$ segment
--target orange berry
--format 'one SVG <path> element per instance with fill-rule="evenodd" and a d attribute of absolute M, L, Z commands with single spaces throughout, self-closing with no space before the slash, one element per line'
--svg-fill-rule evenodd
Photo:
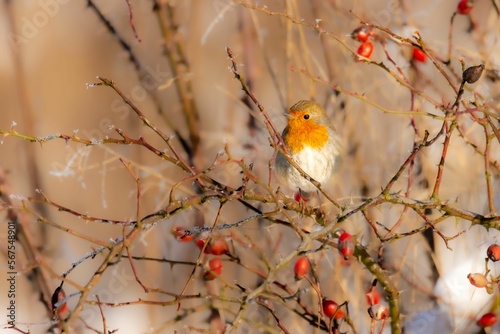
<path fill-rule="evenodd" d="M 294 268 L 295 277 L 296 279 L 300 279 L 306 276 L 310 268 L 310 263 L 307 257 L 303 256 L 298 259 L 295 263 Z"/>
<path fill-rule="evenodd" d="M 221 275 L 223 266 L 222 261 L 221 259 L 217 257 L 210 260 L 208 265 L 209 267 L 209 271 L 206 271 L 204 275 L 204 279 L 207 280 L 212 280 L 216 277 L 220 275 Z"/>
<path fill-rule="evenodd" d="M 488 285 L 488 281 L 484 274 L 478 273 L 469 273 L 467 277 L 472 285 L 476 287 L 481 288 L 485 287 Z"/>
<path fill-rule="evenodd" d="M 337 311 L 334 316 L 335 319 L 341 319 L 345 317 L 345 314 L 343 310 L 339 308 L 338 307 Z"/>
<path fill-rule="evenodd" d="M 217 240 L 213 240 L 211 244 L 206 247 L 209 248 L 210 253 L 214 255 L 221 255 L 226 254 L 230 251 L 229 250 L 228 246 L 225 240 L 219 239 L 215 239 Z"/>

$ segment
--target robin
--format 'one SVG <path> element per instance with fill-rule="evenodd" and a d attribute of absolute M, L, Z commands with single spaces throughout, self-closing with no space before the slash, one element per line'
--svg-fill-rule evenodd
<path fill-rule="evenodd" d="M 301 168 L 307 175 L 320 183 L 328 181 L 339 167 L 341 159 L 340 155 L 341 151 L 340 140 L 336 131 L 330 123 L 328 118 L 323 108 L 318 104 L 314 102 L 306 100 L 302 100 L 293 105 L 289 110 L 287 125 L 283 131 L 282 136 L 283 140 L 289 151 L 291 157 Z M 278 152 L 275 162 L 276 173 L 281 181 L 292 188 L 298 188 L 298 195 L 294 198 L 307 201 L 316 188 L 313 184 L 302 176 L 297 169 L 290 164 L 282 153 Z"/>

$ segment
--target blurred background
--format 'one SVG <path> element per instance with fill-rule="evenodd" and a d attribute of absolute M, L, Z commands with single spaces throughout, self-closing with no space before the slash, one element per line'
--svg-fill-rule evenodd
<path fill-rule="evenodd" d="M 498 129 L 499 17 L 495 0 L 476 0 L 469 15 L 456 15 L 450 28 L 450 21 L 459 1 L 302 1 L 292 0 L 239 3 L 228 0 L 156 1 L 4 0 L 0 12 L 0 71 L 0 129 L 38 137 L 62 134 L 87 139 L 98 145 L 88 145 L 56 139 L 39 144 L 11 136 L 0 138 L 0 163 L 2 191 L 16 208 L 41 189 L 48 199 L 77 212 L 100 218 L 133 221 L 137 216 L 135 180 L 118 158 L 124 158 L 141 179 L 141 216 L 166 207 L 172 186 L 189 174 L 139 146 L 98 143 L 109 137 L 119 138 L 113 127 L 122 129 L 131 138 L 142 136 L 160 151 L 168 149 L 164 142 L 142 122 L 110 87 L 90 85 L 99 82 L 98 76 L 109 79 L 164 133 L 173 137 L 172 144 L 199 172 L 209 167 L 226 148 L 236 158 L 253 164 L 253 172 L 266 184 L 273 152 L 263 118 L 245 96 L 231 70 L 226 48 L 231 47 L 238 68 L 280 132 L 285 126 L 284 111 L 299 99 L 312 99 L 323 105 L 341 137 L 346 154 L 340 175 L 326 187 L 336 200 L 348 206 L 380 193 L 427 131 L 436 136 L 443 121 L 425 113 L 444 116 L 438 105 L 453 105 L 462 74 L 461 58 L 466 67 L 485 63 L 486 71 L 477 83 L 465 86 L 464 100 L 486 105 Z M 483 271 L 486 248 L 498 239 L 498 231 L 452 218 L 442 221 L 437 230 L 449 237 L 465 231 L 446 246 L 442 238 L 430 231 L 399 239 L 383 247 L 384 266 L 400 289 L 402 320 L 407 333 L 480 333 L 475 321 L 484 313 L 498 309 L 498 291 L 491 295 L 470 285 L 466 274 Z M 43 204 L 29 201 L 27 210 L 16 210 L 35 252 L 35 260 L 17 243 L 17 323 L 21 330 L 44 334 L 51 326 L 44 299 L 59 286 L 62 273 L 100 244 L 122 236 L 124 227 L 87 221 Z M 212 301 L 196 298 L 183 302 L 179 313 L 176 302 L 166 307 L 143 303 L 118 307 L 103 306 L 108 329 L 123 333 L 222 332 L 238 311 L 238 303 L 225 302 L 223 297 Z M 439 198 L 462 209 L 490 215 L 485 176 L 485 129 L 466 114 L 459 117 L 460 132 L 454 131 L 448 152 Z M 342 332 L 390 332 L 389 325 L 373 328 L 363 295 L 373 278 L 359 263 L 344 263 L 335 250 L 313 253 L 322 293 L 340 302 L 348 301 L 354 326 L 341 325 Z M 193 262 L 200 252 L 192 243 L 180 243 L 171 232 L 172 226 L 213 225 L 219 204 L 208 202 L 159 223 L 134 242 L 133 255 Z M 240 256 L 264 271 L 263 254 L 269 263 L 277 263 L 300 243 L 291 229 L 255 221 L 231 231 L 231 238 L 239 241 Z M 89 294 L 109 303 L 144 300 L 173 300 L 164 294 L 145 293 L 134 277 L 129 261 L 124 259 L 110 268 Z M 410 176 L 406 171 L 393 188 L 417 200 L 430 199 L 442 150 L 443 138 L 418 154 Z M 180 294 L 193 267 L 138 260 L 135 268 L 145 285 Z M 413 47 L 375 28 L 372 62 L 359 61 L 356 53 L 361 43 L 351 38 L 350 33 L 361 25 L 360 21 L 380 26 L 415 43 L 418 33 L 428 54 L 424 61 L 415 59 Z M 403 216 L 399 234 L 424 225 L 420 216 L 385 203 L 369 211 L 371 220 L 390 228 Z M 266 310 L 252 303 L 235 333 L 280 332 L 274 319 Z M 373 254 L 378 254 L 380 243 L 362 215 L 357 213 L 342 226 Z M 77 266 L 64 286 L 68 296 L 86 284 L 104 258 L 102 254 Z M 234 297 L 237 293 L 218 280 L 205 283 L 197 273 L 185 293 Z M 86 305 L 71 330 L 76 333 L 102 331 L 102 318 L 96 305 Z M 252 289 L 262 280 L 229 260 L 224 267 L 224 280 Z M 275 305 L 281 320 L 294 333 L 321 332 L 283 306 Z M 241 184 L 240 168 L 233 164 L 223 164 L 209 174 L 219 182 L 237 187 Z M 499 207 L 498 166 L 500 155 L 498 140 L 489 133 L 494 206 Z M 295 282 L 290 269 L 281 271 L 277 278 L 296 289 L 304 289 L 304 298 L 313 310 L 318 308 L 312 288 L 304 282 Z M 229 204 L 220 221 L 233 223 L 250 215 L 243 207 Z M 7 213 L 4 209 L 0 223 L 1 266 L 6 273 Z M 46 292 L 38 284 L 32 267 L 39 268 Z M 195 194 L 188 181 L 180 188 L 183 195 Z M 5 310 L 9 302 L 2 287 L 0 309 Z M 339 211 L 327 202 L 322 207 L 334 217 Z M 62 228 L 38 221 L 32 210 Z M 67 301 L 70 311 L 79 300 L 77 295 Z M 498 267 L 490 264 L 491 275 L 498 276 Z M 309 219 L 296 215 L 298 220 L 313 226 Z M 246 243 L 259 247 L 259 251 L 241 246 Z M 432 220 L 437 212 L 426 212 Z M 291 196 L 294 190 L 281 189 Z"/>

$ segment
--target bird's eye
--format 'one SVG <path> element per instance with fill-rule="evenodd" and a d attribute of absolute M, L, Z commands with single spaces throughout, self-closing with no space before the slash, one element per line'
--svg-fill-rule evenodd
<path fill-rule="evenodd" d="M 308 114 L 306 114 L 302 117 L 306 120 L 308 120 L 310 117 L 310 115 Z"/>

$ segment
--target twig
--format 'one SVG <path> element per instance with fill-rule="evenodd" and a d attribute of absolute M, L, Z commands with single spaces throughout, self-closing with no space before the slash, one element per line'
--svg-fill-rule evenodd
<path fill-rule="evenodd" d="M 6 208 L 7 213 L 5 218 L 15 226 L 15 238 L 24 251 L 26 257 L 26 261 L 32 266 L 32 272 L 34 284 L 40 292 L 39 299 L 46 308 L 46 313 L 50 316 L 52 312 L 49 307 L 51 292 L 47 281 L 40 268 L 39 268 L 37 259 L 40 257 L 39 250 L 34 246 L 32 241 L 26 228 L 27 222 L 18 215 L 18 211 L 14 207 L 9 196 L 11 193 L 4 170 L 0 167 L 0 201 L 0 208 L 2 211 Z M 18 270 L 16 267 L 12 272 Z"/>
<path fill-rule="evenodd" d="M 143 227 L 141 219 L 141 212 L 140 208 L 141 198 L 141 187 L 140 178 L 137 176 L 135 174 L 131 169 L 130 163 L 124 161 L 124 159 L 120 157 L 119 160 L 124 166 L 128 171 L 133 178 L 136 184 L 137 193 L 136 196 L 136 220 L 137 218 L 136 224 L 141 230 Z"/>
<path fill-rule="evenodd" d="M 106 270 L 120 253 L 122 248 L 122 244 L 115 244 L 110 250 L 110 251 L 99 267 L 85 286 L 83 291 L 76 306 L 75 307 L 71 316 L 65 323 L 64 326 L 66 331 L 72 327 L 74 321 L 78 318 L 86 303 L 91 292 L 93 287 L 102 279 L 103 274 Z M 139 235 L 140 229 L 134 229 L 129 236 L 129 238 L 134 239 Z"/>
<path fill-rule="evenodd" d="M 143 289 L 145 293 L 147 293 L 151 291 L 151 290 L 144 285 L 139 277 L 134 264 L 131 253 L 130 248 L 127 244 L 125 247 L 127 256 L 133 273 L 136 281 Z M 125 239 L 125 234 L 124 237 Z"/>
<path fill-rule="evenodd" d="M 136 70 L 139 71 L 143 68 L 135 54 L 133 53 L 132 48 L 118 32 L 111 22 L 109 21 L 96 5 L 93 0 L 87 0 L 87 4 L 96 14 L 99 19 L 109 31 L 116 39 L 119 43 L 122 48 L 128 53 L 130 61 L 134 64 Z"/>
<path fill-rule="evenodd" d="M 448 47 L 447 60 L 443 63 L 448 64 L 452 63 L 451 62 L 452 56 L 452 41 L 453 27 L 453 23 L 457 13 L 458 12 L 454 11 L 450 19 L 449 29 L 448 38 Z"/>
<path fill-rule="evenodd" d="M 188 287 L 190 283 L 194 278 L 194 275 L 197 267 L 200 266 L 202 261 L 204 257 L 204 252 L 209 243 L 210 239 L 209 237 L 205 242 L 199 254 L 197 259 L 196 264 L 193 268 L 184 286 L 179 295 L 180 297 L 184 294 Z M 217 213 L 214 223 L 214 224 L 211 230 L 213 233 L 213 231 L 217 225 L 222 213 L 222 209 L 224 205 L 225 201 L 221 201 Z M 180 300 L 179 300 L 177 308 L 178 312 L 180 310 L 181 304 Z"/>
<path fill-rule="evenodd" d="M 99 296 L 100 295 L 96 295 L 97 305 L 99 309 L 102 321 L 103 327 L 103 334 L 107 334 L 108 333 L 107 330 L 106 318 L 103 311 L 101 302 Z"/>
<path fill-rule="evenodd" d="M 265 109 L 259 102 L 251 91 L 243 77 L 242 77 L 238 71 L 237 66 L 232 50 L 227 46 L 226 51 L 232 65 L 231 70 L 235 77 L 240 83 L 243 91 L 249 96 L 252 101 L 257 107 L 264 119 L 264 123 L 269 133 L 274 144 L 279 147 L 281 145 L 288 154 L 288 149 L 284 143 L 279 132 L 278 132 L 270 118 Z"/>
<path fill-rule="evenodd" d="M 490 164 L 491 141 L 491 137 L 487 125 L 484 125 L 485 142 L 484 157 L 485 178 L 486 180 L 487 192 L 489 212 L 492 213 L 496 212 L 495 204 L 494 200 L 495 196 L 492 182 L 492 178 Z"/>
<path fill-rule="evenodd" d="M 442 179 L 444 167 L 446 156 L 451 138 L 452 133 L 456 126 L 456 121 L 452 121 L 450 125 L 444 122 L 445 134 L 445 139 L 443 144 L 443 148 L 440 160 L 438 167 L 438 171 L 436 176 L 434 188 L 430 198 L 437 200 L 439 195 L 438 194 Z"/>
<path fill-rule="evenodd" d="M 415 147 L 411 153 L 396 173 L 391 179 L 382 192 L 382 195 L 388 195 L 392 188 L 394 184 L 400 177 L 404 171 L 414 160 L 418 152 L 424 147 L 430 146 L 428 140 L 429 134 L 426 130 L 424 137 L 421 143 Z"/>
<path fill-rule="evenodd" d="M 451 250 L 453 249 L 449 246 L 448 241 L 452 240 L 466 232 L 464 231 L 458 232 L 455 236 L 449 237 L 445 236 L 441 231 L 437 230 L 433 222 L 429 220 L 425 214 L 420 210 L 416 210 L 417 213 L 423 218 L 427 225 L 429 225 L 436 234 L 441 237 L 444 242 L 447 249 Z M 443 221 L 443 217 L 438 219 L 440 220 L 438 221 Z"/>
<path fill-rule="evenodd" d="M 100 77 L 96 77 L 101 81 L 103 85 L 111 87 L 123 100 L 126 104 L 130 106 L 132 109 L 146 126 L 150 128 L 167 144 L 169 148 L 175 156 L 180 165 L 187 171 L 194 175 L 198 173 L 194 169 L 176 150 L 171 143 L 172 137 L 167 136 L 150 121 L 135 105 L 125 94 L 121 92 L 112 80 Z M 94 85 L 100 85 L 99 83 Z"/>
<path fill-rule="evenodd" d="M 133 31 L 134 35 L 136 39 L 139 43 L 141 42 L 141 38 L 139 37 L 137 32 L 136 29 L 133 18 L 133 11 L 132 6 L 130 2 L 130 0 L 125 0 L 127 4 L 129 13 L 129 23 Z M 106 332 L 107 331 L 103 332 L 106 333 Z"/>
<path fill-rule="evenodd" d="M 283 323 L 279 318 L 276 313 L 275 310 L 272 309 L 267 300 L 259 299 L 257 299 L 256 302 L 260 305 L 267 309 L 271 314 L 277 323 L 277 326 L 286 334 L 290 334 L 290 333 L 286 328 Z"/>
<path fill-rule="evenodd" d="M 495 0 L 491 0 L 491 2 L 497 14 L 497 16 L 500 16 L 500 10 L 497 4 L 497 1 Z"/>
<path fill-rule="evenodd" d="M 183 77 L 189 72 L 189 63 L 181 44 L 181 40 L 176 36 L 178 27 L 174 22 L 174 10 L 171 3 L 154 0 L 154 10 L 157 16 L 162 35 L 167 58 L 174 77 L 178 78 Z M 190 142 L 191 146 L 185 147 L 191 163 L 195 155 L 197 154 L 200 142 L 199 119 L 198 109 L 194 97 L 194 93 L 191 80 L 187 79 L 185 80 L 175 80 L 175 84 L 189 132 Z"/>

